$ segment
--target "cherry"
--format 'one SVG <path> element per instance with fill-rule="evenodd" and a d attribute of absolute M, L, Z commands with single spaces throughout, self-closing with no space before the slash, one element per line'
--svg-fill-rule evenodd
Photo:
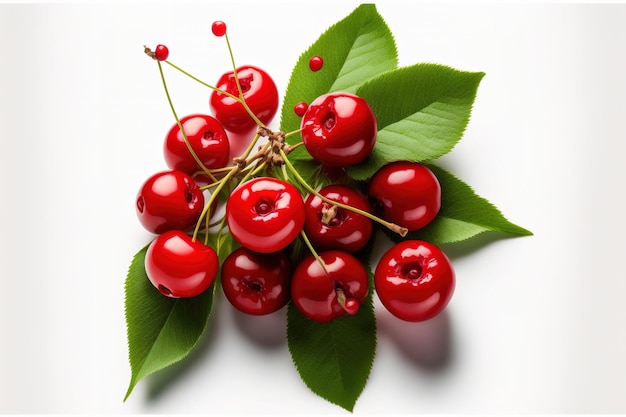
<path fill-rule="evenodd" d="M 173 298 L 187 298 L 199 295 L 209 288 L 214 281 L 218 271 L 219 263 L 216 252 L 210 247 L 192 238 L 182 231 L 174 230 L 163 233 L 155 238 L 148 248 L 145 258 L 145 269 L 150 281 L 163 295 Z"/>
<path fill-rule="evenodd" d="M 169 230 L 186 230 L 196 223 L 202 212 L 204 205 L 204 196 L 201 190 L 190 175 L 178 170 L 158 172 L 151 177 L 141 186 L 136 199 L 136 211 L 141 224 L 150 232 L 160 234 Z"/>
<path fill-rule="evenodd" d="M 302 117 L 305 113 L 308 107 L 308 106 L 306 102 L 298 102 L 294 107 L 294 112 L 297 116 Z"/>
<path fill-rule="evenodd" d="M 298 191 L 293 185 L 272 177 L 257 177 L 242 184 L 234 190 L 227 200 L 225 212 L 227 223 L 233 237 L 242 245 L 254 251 L 264 253 L 276 252 L 284 248 L 292 242 L 301 231 L 304 223 L 304 204 Z"/>
<path fill-rule="evenodd" d="M 154 58 L 158 60 L 159 61 L 164 61 L 168 58 L 169 54 L 169 49 L 164 45 L 160 44 L 156 46 L 154 54 Z"/>
<path fill-rule="evenodd" d="M 302 137 L 305 146 L 310 155 L 323 165 L 343 167 L 356 164 L 364 160 L 372 150 L 375 144 L 377 133 L 377 123 L 373 111 L 365 100 L 355 95 L 341 92 L 336 92 L 323 95 L 314 100 L 309 106 L 301 121 Z"/>
<path fill-rule="evenodd" d="M 221 272 L 221 284 L 226 297 L 232 305 L 240 311 L 253 315 L 264 315 L 277 311 L 286 305 L 290 298 L 289 283 L 291 279 L 291 266 L 287 255 L 282 251 L 273 253 L 263 254 L 252 251 L 244 247 L 240 247 L 230 254 L 223 262 Z"/>
<path fill-rule="evenodd" d="M 383 218 L 406 228 L 411 231 L 421 229 L 430 223 L 437 215 L 441 206 L 441 188 L 437 177 L 425 166 L 418 163 L 406 161 L 396 161 L 388 164 L 379 169 L 369 181 L 368 192 L 374 211 Z"/>
<path fill-rule="evenodd" d="M 364 247 L 371 237 L 373 228 L 372 221 L 363 215 L 330 204 L 314 194 L 309 194 L 305 200 L 305 218 L 304 231 L 314 247 L 320 250 L 328 250 L 335 249 L 353 253 Z M 320 194 L 328 199 L 342 203 L 366 212 L 370 212 L 370 206 L 365 196 L 359 192 L 345 185 L 335 184 L 326 186 L 319 190 Z"/>
<path fill-rule="evenodd" d="M 323 58 L 319 56 L 314 56 L 310 58 L 309 62 L 309 66 L 310 70 L 315 72 L 320 70 L 322 68 L 323 64 Z"/>
<path fill-rule="evenodd" d="M 212 32 L 215 36 L 220 37 L 224 36 L 226 34 L 226 30 L 227 28 L 225 22 L 221 21 L 216 21 L 212 23 Z"/>
<path fill-rule="evenodd" d="M 268 73 L 258 67 L 250 66 L 242 66 L 237 69 L 237 74 L 244 98 L 249 108 L 263 124 L 269 123 L 274 117 L 278 109 L 279 97 L 276 85 Z M 210 107 L 213 113 L 225 129 L 237 133 L 247 133 L 256 126 L 256 122 L 248 113 L 242 104 L 233 98 L 214 90 L 210 98 Z M 217 88 L 239 97 L 239 92 L 234 73 L 230 71 L 222 75 L 216 85 Z"/>
<path fill-rule="evenodd" d="M 320 253 L 319 257 L 324 265 L 326 272 L 312 254 L 299 263 L 294 272 L 291 285 L 291 296 L 296 307 L 307 317 L 318 322 L 325 323 L 341 317 L 346 314 L 355 315 L 368 294 L 368 276 L 364 267 L 358 259 L 344 251 L 328 251 Z"/>
<path fill-rule="evenodd" d="M 383 305 L 395 316 L 403 320 L 415 322 L 429 319 L 440 313 L 450 301 L 455 287 L 455 274 L 450 261 L 441 249 L 426 241 L 412 240 L 407 240 L 392 246 L 380 259 L 374 272 L 374 285 L 379 298 Z"/>
<path fill-rule="evenodd" d="M 229 162 L 230 147 L 228 137 L 224 129 L 213 116 L 201 114 L 192 114 L 179 119 L 191 147 L 206 168 L 211 169 L 225 167 Z M 169 130 L 164 143 L 164 154 L 167 165 L 171 168 L 180 170 L 190 174 L 203 170 L 190 152 L 177 122 Z"/>

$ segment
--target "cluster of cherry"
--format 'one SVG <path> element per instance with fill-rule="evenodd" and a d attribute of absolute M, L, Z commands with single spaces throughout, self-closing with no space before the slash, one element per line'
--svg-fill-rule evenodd
<path fill-rule="evenodd" d="M 136 207 L 139 220 L 147 230 L 158 235 L 149 246 L 145 259 L 146 274 L 154 286 L 165 296 L 176 298 L 197 296 L 207 290 L 220 274 L 221 286 L 226 297 L 234 307 L 245 313 L 259 315 L 278 311 L 291 300 L 304 315 L 317 322 L 328 322 L 346 314 L 355 315 L 370 290 L 367 270 L 354 254 L 367 246 L 377 222 L 404 236 L 407 232 L 423 228 L 435 218 L 441 206 L 441 188 L 436 176 L 424 165 L 408 161 L 395 161 L 381 168 L 368 182 L 364 193 L 341 181 L 315 190 L 305 182 L 289 160 L 288 154 L 301 145 L 322 166 L 338 170 L 364 161 L 375 146 L 377 131 L 376 117 L 367 102 L 353 93 L 333 92 L 321 96 L 309 104 L 298 102 L 293 111 L 302 118 L 300 130 L 288 133 L 271 131 L 266 126 L 277 113 L 279 96 L 273 79 L 259 67 L 245 66 L 223 75 L 212 90 L 209 106 L 213 115 L 195 114 L 180 118 L 165 136 L 164 153 L 169 170 L 155 174 L 144 183 L 137 196 Z M 425 241 L 407 239 L 391 247 L 377 263 L 374 273 L 374 288 L 382 304 L 393 314 L 403 320 L 418 321 L 429 319 L 443 310 L 451 298 L 455 284 L 454 272 L 449 260 L 439 248 Z M 207 243 L 210 227 L 219 227 L 218 234 L 230 233 L 239 246 L 225 257 L 221 265 L 216 250 Z M 256 134 L 242 157 L 229 160 L 230 148 L 227 132 Z M 293 265 L 289 250 L 298 239 L 308 251 Z M 146 53 L 159 62 L 167 61 L 168 49 L 160 44 L 153 52 L 146 47 Z M 226 195 L 224 216 L 211 224 L 219 194 Z M 227 29 L 223 22 L 214 22 L 213 33 L 222 37 Z M 311 57 L 310 69 L 317 72 L 323 65 L 323 58 Z M 284 138 L 301 134 L 302 143 L 289 146 Z M 269 140 L 254 152 L 254 147 L 261 136 Z M 278 166 L 284 174 L 279 178 L 270 174 Z M 199 235 L 203 223 L 206 234 Z"/>

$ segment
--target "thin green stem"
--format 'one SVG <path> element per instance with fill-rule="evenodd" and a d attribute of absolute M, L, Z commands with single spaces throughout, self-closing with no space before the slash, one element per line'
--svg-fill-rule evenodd
<path fill-rule="evenodd" d="M 160 74 L 165 93 L 171 110 L 173 114 L 179 129 L 183 136 L 184 141 L 188 150 L 192 156 L 195 161 L 207 175 L 211 178 L 213 177 L 209 170 L 203 163 L 199 158 L 189 142 L 188 138 L 180 120 L 176 112 L 170 95 L 162 68 L 161 61 L 157 61 Z"/>
<path fill-rule="evenodd" d="M 249 107 L 244 98 L 243 93 L 238 75 L 238 73 L 229 39 L 228 34 L 226 32 L 225 37 L 233 69 L 234 74 L 234 78 L 236 83 L 239 94 L 239 98 L 241 103 L 244 107 L 247 112 L 252 118 L 259 127 L 265 127 L 265 126 L 252 111 Z"/>
<path fill-rule="evenodd" d="M 197 222 L 193 233 L 192 240 L 195 241 L 197 237 L 199 231 L 200 225 L 205 217 L 207 216 L 213 203 L 217 197 L 220 192 L 232 177 L 238 173 L 239 171 L 238 167 L 235 167 L 235 169 L 231 170 L 225 177 L 220 180 L 216 188 L 212 193 L 201 214 Z"/>
<path fill-rule="evenodd" d="M 316 260 L 319 264 L 326 275 L 330 275 L 327 269 L 326 268 L 324 263 L 321 258 L 317 252 L 314 248 L 304 230 L 303 229 L 300 233 L 301 236 L 306 245 Z"/>
<path fill-rule="evenodd" d="M 229 93 L 226 91 L 218 88 L 203 81 L 169 61 L 165 61 L 166 63 L 185 75 L 204 86 L 219 93 L 227 96 L 237 101 L 240 101 L 240 98 L 234 95 Z"/>
<path fill-rule="evenodd" d="M 377 222 L 404 237 L 408 233 L 408 229 L 382 219 L 370 213 L 354 207 L 335 201 L 329 199 L 322 195 L 308 184 L 301 176 L 288 159 L 284 151 L 281 148 L 280 154 L 289 170 L 299 183 L 310 192 L 329 204 L 334 205 L 340 208 L 354 212 Z"/>

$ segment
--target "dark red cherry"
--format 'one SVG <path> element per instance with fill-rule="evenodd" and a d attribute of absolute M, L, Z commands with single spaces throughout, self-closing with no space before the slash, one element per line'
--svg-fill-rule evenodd
<path fill-rule="evenodd" d="M 314 56 L 310 58 L 309 63 L 309 68 L 313 71 L 315 72 L 320 70 L 323 66 L 323 58 L 319 56 Z"/>
<path fill-rule="evenodd" d="M 292 271 L 288 257 L 284 252 L 262 253 L 254 252 L 244 247 L 240 247 L 230 254 L 223 263 L 221 270 L 221 283 L 225 296 L 234 307 L 247 314 L 256 315 L 263 315 L 275 312 L 285 306 L 290 299 L 289 285 Z"/>

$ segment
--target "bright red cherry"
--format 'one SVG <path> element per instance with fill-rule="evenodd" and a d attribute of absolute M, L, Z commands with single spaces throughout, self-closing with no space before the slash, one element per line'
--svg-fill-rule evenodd
<path fill-rule="evenodd" d="M 283 251 L 264 254 L 252 251 L 244 247 L 240 247 L 233 252 L 224 260 L 221 270 L 221 283 L 225 296 L 234 307 L 247 314 L 256 315 L 263 315 L 275 312 L 285 306 L 290 299 L 289 285 L 291 278 L 291 266 L 287 256 Z"/>
<path fill-rule="evenodd" d="M 215 36 L 220 37 L 224 36 L 227 28 L 225 22 L 221 21 L 216 21 L 212 23 L 212 32 Z"/>
<path fill-rule="evenodd" d="M 279 94 L 275 83 L 268 73 L 258 67 L 250 66 L 242 66 L 237 69 L 237 73 L 245 101 L 250 109 L 261 122 L 265 124 L 269 123 L 277 113 L 279 100 Z M 213 90 L 210 99 L 210 107 L 213 113 L 225 129 L 237 133 L 247 133 L 256 127 L 256 123 L 248 113 L 242 104 L 235 99 Z M 239 98 L 239 92 L 234 74 L 232 71 L 222 75 L 217 83 L 216 87 Z"/>
<path fill-rule="evenodd" d="M 301 121 L 302 136 L 305 147 L 311 156 L 323 165 L 344 167 L 356 164 L 364 160 L 371 152 L 375 144 L 377 133 L 377 123 L 373 111 L 365 100 L 355 95 L 341 92 L 322 95 L 310 104 Z"/>
<path fill-rule="evenodd" d="M 309 66 L 310 70 L 315 72 L 320 70 L 323 66 L 323 58 L 319 56 L 314 56 L 310 58 L 309 62 Z"/>
<path fill-rule="evenodd" d="M 374 276 L 375 289 L 382 304 L 395 316 L 403 320 L 414 322 L 427 320 L 439 314 L 448 304 L 453 294 L 455 286 L 455 274 L 450 261 L 441 249 L 428 242 L 416 240 L 407 240 L 394 245 L 382 256 L 377 265 Z"/>
<path fill-rule="evenodd" d="M 187 298 L 199 295 L 209 288 L 218 273 L 219 263 L 216 252 L 210 247 L 197 240 L 193 241 L 190 236 L 181 231 L 173 230 L 160 235 L 149 245 L 145 259 L 145 269 L 150 281 L 163 295 L 173 298 Z"/>
<path fill-rule="evenodd" d="M 191 176 L 181 171 L 173 170 L 160 172 L 150 177 L 141 187 L 136 198 L 136 211 L 141 224 L 150 232 L 160 234 L 170 230 L 186 230 L 195 224 L 199 218 L 204 207 L 204 195 Z"/>
<path fill-rule="evenodd" d="M 157 45 L 155 49 L 154 56 L 157 60 L 161 61 L 165 61 L 168 57 L 169 55 L 169 51 L 167 47 L 167 46 L 160 44 L 158 45 Z"/>
<path fill-rule="evenodd" d="M 300 234 L 304 223 L 304 203 L 297 189 L 292 185 L 278 179 L 269 177 L 259 177 L 248 181 L 236 188 L 229 197 L 226 204 L 225 214 L 229 229 L 233 237 L 243 246 L 256 252 L 267 253 L 276 252 L 286 247 Z"/>
<path fill-rule="evenodd" d="M 423 228 L 435 218 L 441 208 L 441 189 L 439 181 L 432 171 L 422 164 L 406 161 L 397 161 L 386 165 L 379 169 L 369 181 L 368 192 L 373 210 L 381 217 L 413 231 Z"/>
<path fill-rule="evenodd" d="M 193 114 L 181 118 L 180 121 L 190 145 L 204 166 L 209 169 L 225 167 L 230 162 L 229 158 L 230 148 L 228 137 L 223 127 L 214 117 L 202 114 Z M 183 171 L 190 174 L 203 170 L 193 157 L 186 144 L 177 122 L 169 130 L 164 143 L 164 154 L 167 165 L 171 168 Z"/>
<path fill-rule="evenodd" d="M 304 259 L 295 269 L 291 284 L 291 296 L 296 307 L 307 317 L 317 322 L 326 323 L 348 314 L 355 315 L 368 294 L 368 276 L 364 267 L 358 259 L 344 251 L 327 251 L 319 254 L 327 272 L 323 269 L 317 259 L 311 255 Z"/>
<path fill-rule="evenodd" d="M 304 231 L 315 248 L 322 251 L 335 249 L 353 253 L 363 248 L 371 237 L 373 229 L 372 221 L 368 218 L 352 211 L 329 204 L 314 194 L 309 194 L 305 200 L 305 218 Z M 345 185 L 335 184 L 321 188 L 318 193 L 329 199 L 367 212 L 371 211 L 370 206 L 365 196 L 359 192 Z"/>

